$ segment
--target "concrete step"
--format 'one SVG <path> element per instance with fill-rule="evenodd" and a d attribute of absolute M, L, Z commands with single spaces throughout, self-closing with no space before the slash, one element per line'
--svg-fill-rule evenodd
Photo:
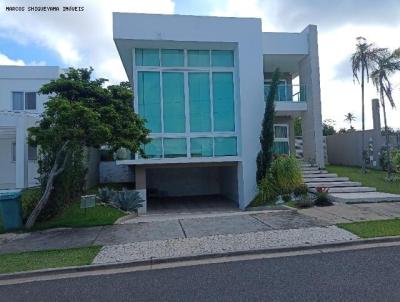
<path fill-rule="evenodd" d="M 388 202 L 400 202 L 400 195 L 393 194 L 380 192 L 364 192 L 362 193 L 336 193 L 330 194 L 331 197 L 333 201 L 337 202 L 346 203 L 365 203 Z"/>
<path fill-rule="evenodd" d="M 319 168 L 317 167 L 303 167 L 301 168 L 303 172 L 307 171 L 319 171 Z"/>
<path fill-rule="evenodd" d="M 329 178 L 338 177 L 337 174 L 327 173 L 304 173 L 303 176 L 304 179 L 313 178 L 317 177 L 320 178 Z"/>
<path fill-rule="evenodd" d="M 324 174 L 329 173 L 325 170 L 313 170 L 309 171 L 302 171 L 303 176 L 304 175 L 309 174 Z"/>
<path fill-rule="evenodd" d="M 333 182 L 340 182 L 349 181 L 349 178 L 347 177 L 333 177 L 329 178 L 319 177 L 315 177 L 311 178 L 304 178 L 304 182 L 307 183 L 324 182 L 324 183 Z"/>
<path fill-rule="evenodd" d="M 358 182 L 344 181 L 342 182 L 326 182 L 328 183 L 321 182 L 317 182 L 307 183 L 308 188 L 325 187 L 329 188 L 336 187 L 360 187 L 362 183 Z"/>
<path fill-rule="evenodd" d="M 329 193 L 353 193 L 370 192 L 375 192 L 376 190 L 376 188 L 370 187 L 332 187 L 334 188 L 329 188 Z M 316 191 L 315 188 L 311 188 L 310 190 L 311 192 L 315 192 Z"/>
<path fill-rule="evenodd" d="M 300 162 L 301 167 L 311 167 L 313 166 L 309 163 L 304 162 Z"/>

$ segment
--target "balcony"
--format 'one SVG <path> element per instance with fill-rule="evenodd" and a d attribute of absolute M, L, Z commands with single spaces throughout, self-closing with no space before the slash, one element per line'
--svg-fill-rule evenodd
<path fill-rule="evenodd" d="M 283 112 L 290 112 L 307 111 L 306 93 L 306 89 L 305 85 L 297 85 L 279 84 L 277 93 L 275 97 L 275 110 L 278 112 L 282 111 Z M 266 100 L 271 86 L 270 84 L 264 84 L 264 95 Z"/>

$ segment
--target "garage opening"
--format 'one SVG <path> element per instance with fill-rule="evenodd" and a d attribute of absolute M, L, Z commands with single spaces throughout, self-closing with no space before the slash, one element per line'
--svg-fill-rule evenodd
<path fill-rule="evenodd" d="M 205 166 L 173 166 L 150 168 L 146 169 L 147 196 L 148 200 L 147 205 L 149 214 L 182 213 L 196 213 L 226 211 L 238 211 L 237 163 L 230 164 Z"/>

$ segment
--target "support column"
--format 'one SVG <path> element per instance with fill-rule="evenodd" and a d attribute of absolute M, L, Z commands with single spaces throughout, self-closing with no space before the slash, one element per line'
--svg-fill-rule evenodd
<path fill-rule="evenodd" d="M 27 132 L 26 125 L 24 117 L 19 117 L 17 122 L 16 129 L 16 145 L 15 149 L 16 155 L 16 188 L 20 188 L 20 189 L 28 187 L 28 160 L 27 155 L 28 151 L 27 138 Z"/>
<path fill-rule="evenodd" d="M 146 174 L 146 168 L 142 166 L 135 166 L 135 183 L 136 189 L 140 194 L 143 200 L 144 200 L 143 207 L 138 209 L 138 214 L 146 214 L 147 212 L 147 195 Z"/>

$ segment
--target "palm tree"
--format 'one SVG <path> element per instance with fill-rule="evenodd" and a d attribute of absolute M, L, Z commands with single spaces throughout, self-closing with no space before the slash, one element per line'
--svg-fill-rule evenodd
<path fill-rule="evenodd" d="M 365 113 L 364 90 L 364 79 L 366 74 L 368 82 L 370 70 L 374 65 L 377 60 L 377 55 L 383 50 L 379 48 L 375 48 L 373 44 L 367 43 L 367 40 L 363 37 L 357 37 L 356 51 L 352 54 L 351 58 L 353 77 L 353 79 L 360 83 L 359 78 L 359 72 L 361 76 L 361 90 L 362 112 L 362 170 L 365 174 L 366 171 L 365 164 L 366 153 L 365 146 Z"/>
<path fill-rule="evenodd" d="M 371 74 L 371 76 L 373 83 L 377 90 L 379 94 L 384 117 L 385 130 L 386 144 L 386 149 L 388 161 L 388 165 L 387 170 L 388 173 L 387 178 L 390 180 L 392 176 L 392 169 L 390 149 L 389 142 L 389 131 L 387 123 L 386 108 L 386 104 L 385 100 L 388 100 L 392 108 L 395 108 L 395 103 L 392 94 L 393 88 L 391 83 L 389 77 L 400 70 L 400 48 L 399 48 L 392 52 L 386 49 L 380 53 L 377 59 L 375 68 Z"/>
<path fill-rule="evenodd" d="M 350 128 L 351 129 L 353 129 L 352 124 L 352 122 L 356 120 L 356 118 L 352 113 L 348 113 L 345 115 L 345 119 L 344 120 L 348 122 L 349 122 Z"/>

